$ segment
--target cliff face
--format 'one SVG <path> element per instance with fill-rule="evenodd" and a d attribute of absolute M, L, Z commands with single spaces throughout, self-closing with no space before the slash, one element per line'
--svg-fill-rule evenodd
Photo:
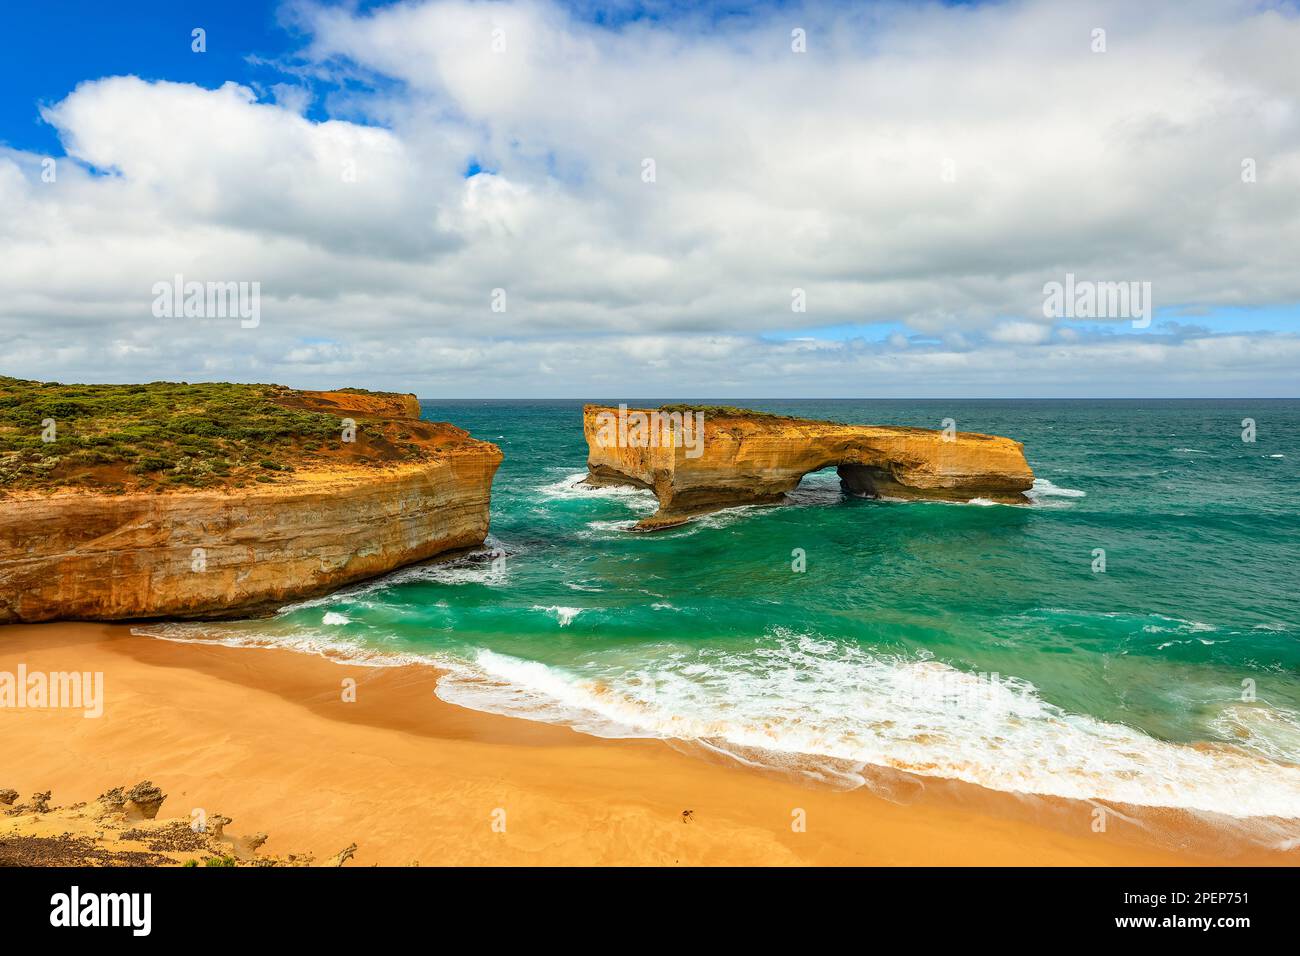
<path fill-rule="evenodd" d="M 704 409 L 702 439 L 696 447 L 658 442 L 659 447 L 647 447 L 634 430 L 624 442 L 609 424 L 619 416 L 619 409 L 592 405 L 584 407 L 584 431 L 589 447 L 589 484 L 628 484 L 654 490 L 660 510 L 637 525 L 638 530 L 653 530 L 681 523 L 693 515 L 732 506 L 780 501 L 806 474 L 835 464 L 845 489 L 861 495 L 917 499 L 969 500 L 978 497 L 1009 503 L 1026 502 L 1023 492 L 1031 487 L 1034 479 L 1019 442 L 1003 437 L 958 432 L 948 441 L 941 431 L 902 427 L 842 425 L 820 421 Z"/>
<path fill-rule="evenodd" d="M 420 419 L 420 407 L 415 394 L 382 393 L 351 391 L 301 391 L 291 393 L 276 399 L 277 404 L 290 408 L 331 413 L 341 417 L 391 419 Z"/>
<path fill-rule="evenodd" d="M 450 425 L 416 421 L 419 410 L 414 397 L 345 392 L 316 393 L 294 392 L 282 400 L 296 407 L 357 420 L 357 441 L 334 448 L 328 456 L 294 463 L 293 470 L 241 487 L 109 492 L 91 487 L 12 491 L 0 498 L 0 622 L 82 619 L 239 616 L 317 594 L 455 549 L 481 544 L 488 530 L 491 483 L 502 456 L 498 448 Z"/>

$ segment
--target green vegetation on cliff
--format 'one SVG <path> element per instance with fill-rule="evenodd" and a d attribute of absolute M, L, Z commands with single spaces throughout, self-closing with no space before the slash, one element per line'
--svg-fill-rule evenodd
<path fill-rule="evenodd" d="M 0 376 L 0 491 L 81 486 L 113 491 L 185 487 L 242 486 L 251 481 L 274 482 L 274 475 L 293 471 L 295 466 L 341 457 L 368 462 L 370 453 L 385 458 L 423 455 L 415 445 L 403 444 L 400 450 L 388 443 L 382 427 L 358 423 L 356 445 L 344 446 L 339 415 L 304 409 L 306 394 L 282 386 L 221 383 L 156 383 L 125 385 L 78 385 L 29 381 Z"/>
<path fill-rule="evenodd" d="M 748 418 L 764 420 L 797 421 L 810 421 L 791 416 L 740 407 L 725 405 L 688 404 L 677 403 L 660 406 L 659 411 L 667 413 L 679 412 L 684 413 L 703 412 L 707 417 L 728 418 Z M 819 419 L 815 421 L 828 421 L 832 424 L 844 424 L 833 421 Z"/>
<path fill-rule="evenodd" d="M 746 417 L 775 419 L 788 417 L 760 411 L 732 406 L 720 405 L 688 404 L 679 403 L 660 406 L 658 410 L 667 413 L 679 412 L 684 413 L 702 412 L 706 414 L 721 417 Z"/>

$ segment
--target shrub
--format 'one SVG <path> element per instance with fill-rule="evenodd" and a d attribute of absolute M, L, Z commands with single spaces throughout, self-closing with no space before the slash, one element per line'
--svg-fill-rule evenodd
<path fill-rule="evenodd" d="M 125 385 L 74 385 L 0 377 L 0 491 L 53 487 L 76 483 L 123 491 L 168 487 L 242 486 L 252 480 L 273 481 L 266 473 L 286 473 L 309 462 L 342 456 L 357 461 L 357 447 L 340 444 L 340 415 L 304 410 L 299 393 L 281 386 L 220 383 L 161 382 Z M 360 431 L 366 440 L 384 440 L 387 428 L 371 421 Z M 53 417 L 58 429 L 55 443 L 42 442 L 42 420 Z M 393 434 L 410 426 L 393 425 Z M 96 470 L 93 479 L 85 470 L 93 466 Z"/>

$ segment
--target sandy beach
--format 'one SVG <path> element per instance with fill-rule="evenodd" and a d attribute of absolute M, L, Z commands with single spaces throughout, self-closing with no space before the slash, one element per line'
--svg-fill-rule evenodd
<path fill-rule="evenodd" d="M 428 667 L 374 668 L 348 665 L 294 652 L 175 643 L 132 635 L 126 625 L 64 624 L 0 627 L 0 671 L 96 671 L 104 673 L 104 714 L 89 719 L 76 709 L 0 709 L 0 787 L 28 794 L 52 789 L 55 804 L 92 800 L 107 789 L 150 779 L 169 796 L 158 817 L 187 818 L 194 807 L 233 818 L 233 832 L 270 834 L 263 854 L 309 853 L 322 861 L 353 842 L 359 847 L 350 865 L 1104 865 L 1295 864 L 1295 851 L 1269 850 L 1181 815 L 1146 814 L 1141 826 L 1126 813 L 1109 813 L 1106 832 L 1094 832 L 1091 804 L 1022 798 L 946 781 L 894 775 L 888 800 L 864 788 L 841 792 L 749 769 L 694 748 L 652 740 L 602 740 L 559 727 L 479 713 L 441 702 L 433 693 L 439 673 Z M 356 680 L 355 702 L 343 700 L 347 678 Z M 0 816 L 0 840 L 13 821 Z"/>

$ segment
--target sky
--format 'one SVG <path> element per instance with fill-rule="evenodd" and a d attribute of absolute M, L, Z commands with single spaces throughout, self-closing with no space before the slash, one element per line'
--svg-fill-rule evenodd
<path fill-rule="evenodd" d="M 0 8 L 0 374 L 61 381 L 223 380 L 407 390 L 427 398 L 1046 397 L 1291 397 L 1300 390 L 1300 12 L 1294 2 L 1102 2 L 689 4 L 535 0 L 374 2 L 137 0 L 129 4 L 64 0 Z M 257 318 L 167 313 L 177 281 L 186 284 L 244 283 Z M 1100 311 L 1053 305 L 1052 287 L 1112 290 Z"/>

